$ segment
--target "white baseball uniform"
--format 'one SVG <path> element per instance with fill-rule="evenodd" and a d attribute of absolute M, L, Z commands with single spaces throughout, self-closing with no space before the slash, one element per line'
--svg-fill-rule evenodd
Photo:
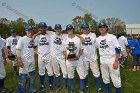
<path fill-rule="evenodd" d="M 99 65 L 98 67 L 97 57 L 97 53 L 96 48 L 97 50 L 96 41 L 96 35 L 95 34 L 90 32 L 89 34 L 82 34 L 81 36 L 84 38 L 85 42 L 83 44 L 84 51 L 83 56 L 84 65 L 86 70 L 86 74 L 88 74 L 89 65 L 90 63 L 90 67 L 92 72 L 95 77 L 99 77 L 100 76 Z"/>
<path fill-rule="evenodd" d="M 110 83 L 110 76 L 111 78 L 111 79 L 115 87 L 121 87 L 121 82 L 120 73 L 120 69 L 119 67 L 116 69 L 113 68 L 113 64 L 115 60 L 116 54 L 115 48 L 120 48 L 119 42 L 118 41 L 116 37 L 117 36 L 115 36 L 111 34 L 107 34 L 104 36 L 99 36 L 96 40 L 97 45 L 99 50 L 100 57 L 100 61 L 101 65 L 100 64 L 101 72 L 104 84 L 105 83 Z"/>
<path fill-rule="evenodd" d="M 83 64 L 82 56 L 79 56 L 81 57 L 77 60 L 75 60 L 69 61 L 71 60 L 66 60 L 67 71 L 68 73 L 68 78 L 73 79 L 74 78 L 74 74 L 75 68 L 80 78 L 81 79 L 85 79 L 86 75 L 85 70 Z M 68 55 L 70 51 L 68 49 L 69 46 L 67 45 L 71 43 L 69 42 L 73 42 L 76 48 L 76 50 L 74 50 L 75 54 L 78 55 L 79 50 L 82 49 L 83 49 L 82 43 L 81 43 L 80 39 L 76 36 L 72 37 L 74 38 L 69 38 L 68 35 L 65 40 L 63 42 L 64 51 L 66 51 L 67 55 Z"/>
<path fill-rule="evenodd" d="M 30 72 L 34 71 L 35 69 L 34 52 L 34 48 L 35 44 L 33 40 L 32 42 L 32 39 L 26 36 L 25 36 L 23 37 L 22 37 L 19 39 L 17 44 L 16 49 L 20 49 L 21 53 L 21 58 L 24 65 L 24 66 L 22 69 L 20 66 L 19 71 L 19 75 L 20 73 L 23 74 L 28 74 Z"/>
<path fill-rule="evenodd" d="M 17 66 L 17 62 L 16 51 L 16 46 L 18 41 L 21 36 L 17 36 L 15 37 L 11 36 L 6 39 L 7 40 L 6 43 L 6 47 L 9 46 L 10 46 L 12 54 L 13 55 L 15 55 L 16 59 L 14 60 L 12 60 L 13 66 Z"/>
<path fill-rule="evenodd" d="M 51 46 L 50 50 L 51 54 L 51 61 L 53 68 L 54 73 L 56 76 L 56 77 L 60 76 L 60 68 L 61 66 L 61 70 L 63 74 L 64 79 L 65 78 L 67 78 L 67 72 L 65 58 L 63 52 L 62 41 L 65 40 L 66 36 L 65 34 L 56 35 L 55 32 L 52 32 L 50 36 L 52 36 L 50 38 L 51 42 Z"/>
<path fill-rule="evenodd" d="M 4 41 L 3 43 L 1 36 L 0 38 L 0 79 L 6 78 L 5 77 L 6 75 L 4 63 L 3 63 L 2 50 L 2 49 L 6 48 L 4 46 Z"/>
<path fill-rule="evenodd" d="M 127 55 L 126 47 L 128 44 L 128 42 L 126 37 L 122 36 L 118 38 L 119 43 L 121 47 L 121 53 L 125 58 Z"/>
<path fill-rule="evenodd" d="M 33 41 L 35 41 L 35 45 L 37 45 L 38 49 L 37 53 L 38 55 L 38 63 L 39 71 L 39 75 L 45 75 L 45 69 L 47 69 L 47 72 L 49 76 L 52 76 L 53 75 L 52 64 L 50 62 L 50 56 L 51 58 L 50 53 L 50 32 L 46 31 L 46 34 L 44 35 L 40 35 L 36 36 L 35 40 Z"/>

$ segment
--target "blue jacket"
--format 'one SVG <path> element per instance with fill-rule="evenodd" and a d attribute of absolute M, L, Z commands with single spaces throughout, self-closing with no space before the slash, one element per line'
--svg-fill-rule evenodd
<path fill-rule="evenodd" d="M 132 45 L 135 41 L 135 39 L 131 38 L 127 38 L 128 44 L 127 49 L 129 49 L 133 46 Z"/>
<path fill-rule="evenodd" d="M 132 54 L 135 55 L 140 55 L 140 41 L 136 40 L 132 43 L 131 49 L 132 47 Z"/>

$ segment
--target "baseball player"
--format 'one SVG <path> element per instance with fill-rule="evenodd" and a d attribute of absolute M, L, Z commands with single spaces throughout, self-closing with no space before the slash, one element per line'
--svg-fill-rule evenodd
<path fill-rule="evenodd" d="M 84 50 L 83 54 L 83 58 L 84 64 L 86 71 L 87 77 L 86 75 L 85 81 L 86 91 L 88 88 L 88 72 L 89 66 L 90 64 L 90 68 L 92 72 L 95 77 L 95 79 L 98 89 L 98 93 L 101 93 L 101 88 L 100 77 L 100 73 L 98 64 L 97 60 L 97 56 L 96 47 L 97 49 L 96 42 L 96 36 L 95 34 L 90 32 L 89 25 L 88 23 L 84 22 L 81 26 L 83 34 L 81 35 L 84 39 L 85 43 L 84 41 L 83 45 Z"/>
<path fill-rule="evenodd" d="M 108 27 L 106 23 L 104 22 L 100 22 L 98 26 L 99 31 L 101 34 L 96 40 L 97 45 L 99 50 L 100 60 L 100 65 L 102 77 L 103 81 L 105 85 L 106 93 L 110 93 L 110 87 L 109 89 L 110 80 L 110 76 L 112 81 L 116 89 L 116 93 L 121 93 L 121 84 L 120 71 L 119 64 L 118 62 L 121 50 L 120 47 L 122 46 L 120 46 L 118 41 L 116 37 L 116 36 L 113 35 L 108 33 L 107 30 L 108 32 Z"/>
<path fill-rule="evenodd" d="M 122 32 L 122 36 L 118 38 L 119 43 L 121 47 L 121 52 L 120 63 L 121 67 L 124 67 L 124 62 L 126 61 L 127 57 L 127 51 L 126 47 L 128 46 L 128 42 L 126 36 L 126 32 Z"/>
<path fill-rule="evenodd" d="M 33 36 L 33 38 L 35 42 L 36 46 L 37 44 L 38 51 L 37 49 L 38 59 L 38 64 L 40 79 L 41 86 L 39 90 L 40 91 L 44 91 L 45 89 L 45 69 L 47 69 L 47 71 L 49 78 L 49 84 L 50 90 L 54 89 L 52 88 L 53 84 L 53 75 L 52 64 L 50 62 L 50 35 L 48 31 L 46 31 L 47 26 L 45 22 L 40 22 L 39 25 L 39 32 Z"/>
<path fill-rule="evenodd" d="M 5 46 L 4 45 L 4 41 L 3 43 L 1 36 L 0 38 L 0 92 L 5 93 L 7 90 L 7 88 L 5 88 L 4 83 L 4 79 L 6 75 L 5 68 L 5 66 L 3 66 L 7 64 L 7 63 L 4 51 Z"/>
<path fill-rule="evenodd" d="M 74 27 L 70 24 L 66 26 L 66 30 L 68 35 L 67 36 L 65 40 L 63 42 L 64 51 L 64 55 L 66 58 L 66 63 L 68 75 L 69 80 L 71 89 L 71 93 L 75 93 L 74 82 L 74 76 L 75 68 L 80 78 L 80 93 L 84 93 L 85 83 L 84 85 L 85 81 L 84 80 L 86 76 L 83 64 L 82 58 L 81 56 L 83 52 L 83 47 L 81 42 L 79 38 L 80 37 L 77 37 L 74 33 Z M 74 51 L 76 58 L 77 56 L 77 60 L 75 59 L 68 59 L 71 47 L 70 44 L 72 44 L 73 45 L 75 50 Z"/>
<path fill-rule="evenodd" d="M 62 28 L 60 24 L 56 24 L 54 28 L 54 31 L 56 32 L 52 32 L 50 36 L 52 37 L 50 37 L 51 41 L 51 46 L 50 50 L 51 54 L 51 61 L 53 68 L 54 73 L 56 77 L 57 82 L 57 86 L 59 90 L 60 88 L 60 67 L 63 74 L 64 83 L 66 90 L 68 87 L 68 81 L 67 72 L 65 58 L 63 54 L 63 50 L 62 47 L 63 49 L 62 45 L 62 41 L 65 40 L 66 36 L 66 34 L 61 34 L 61 32 Z"/>
<path fill-rule="evenodd" d="M 17 71 L 17 61 L 16 50 L 16 46 L 18 41 L 20 37 L 21 36 L 16 35 L 16 30 L 15 29 L 11 29 L 10 33 L 11 31 L 11 36 L 6 39 L 7 40 L 6 45 L 7 48 L 10 55 L 9 54 L 9 59 L 11 59 L 13 64 L 14 74 L 18 74 Z"/>
<path fill-rule="evenodd" d="M 21 37 L 18 41 L 16 48 L 17 57 L 18 57 L 19 73 L 19 78 L 18 89 L 18 93 L 24 93 L 26 92 L 25 88 L 26 88 L 25 84 L 26 86 L 26 80 L 28 76 L 29 78 L 29 88 L 28 86 L 29 90 L 27 91 L 34 93 L 36 92 L 35 85 L 34 87 L 35 72 L 35 68 L 34 53 L 34 45 L 35 47 L 34 41 L 32 41 L 33 30 L 32 26 L 26 26 L 25 29 L 27 35 L 23 37 Z"/>

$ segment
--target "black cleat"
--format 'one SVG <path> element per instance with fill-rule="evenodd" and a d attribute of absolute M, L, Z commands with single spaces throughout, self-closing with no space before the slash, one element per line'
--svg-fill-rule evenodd
<path fill-rule="evenodd" d="M 45 87 L 40 87 L 39 91 L 41 92 L 45 91 Z"/>

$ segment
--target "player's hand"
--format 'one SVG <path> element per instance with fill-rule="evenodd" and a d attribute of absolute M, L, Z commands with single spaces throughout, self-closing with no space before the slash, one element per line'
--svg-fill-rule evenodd
<path fill-rule="evenodd" d="M 12 56 L 12 54 L 11 50 L 7 49 L 8 56 Z"/>
<path fill-rule="evenodd" d="M 24 65 L 21 59 L 22 58 L 18 58 L 18 66 L 22 68 L 24 67 Z"/>
<path fill-rule="evenodd" d="M 119 64 L 117 61 L 115 63 L 114 61 L 113 68 L 116 69 L 117 69 Z"/>
<path fill-rule="evenodd" d="M 4 59 L 4 65 L 8 64 L 7 63 L 6 59 Z"/>
<path fill-rule="evenodd" d="M 77 56 L 78 60 L 80 58 L 80 54 L 78 54 Z"/>

